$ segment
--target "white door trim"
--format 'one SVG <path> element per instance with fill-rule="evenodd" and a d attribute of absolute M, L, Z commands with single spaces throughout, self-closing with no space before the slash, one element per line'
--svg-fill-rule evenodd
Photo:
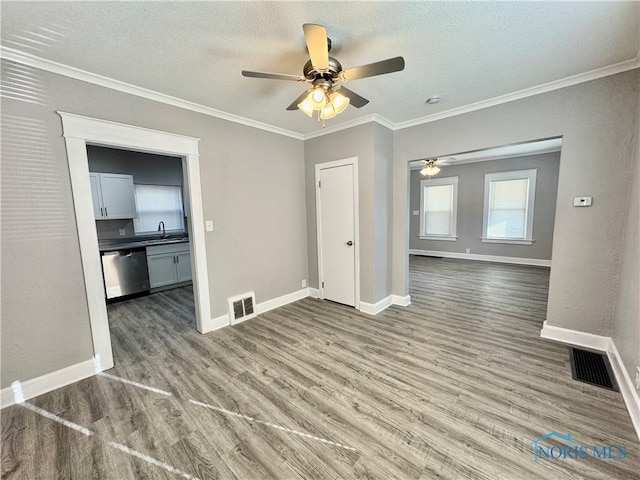
<path fill-rule="evenodd" d="M 317 234 L 318 266 L 318 298 L 324 299 L 324 293 L 322 285 L 323 272 L 322 265 L 322 243 L 321 214 L 320 190 L 319 183 L 321 170 L 343 166 L 352 165 L 353 169 L 354 226 L 355 260 L 355 308 L 360 311 L 360 259 L 359 220 L 358 164 L 358 157 L 349 158 L 321 163 L 315 165 L 316 214 Z"/>
<path fill-rule="evenodd" d="M 206 257 L 203 214 L 199 165 L 199 139 L 62 112 L 56 112 L 61 116 L 69 166 L 71 183 L 89 313 L 94 352 L 101 360 L 103 370 L 113 367 L 113 358 L 103 284 L 101 262 L 90 187 L 87 151 L 87 144 L 122 148 L 150 153 L 175 155 L 183 158 L 183 169 L 188 180 L 188 193 L 191 260 L 192 264 L 197 330 L 204 334 L 203 324 L 211 319 L 208 275 Z"/>

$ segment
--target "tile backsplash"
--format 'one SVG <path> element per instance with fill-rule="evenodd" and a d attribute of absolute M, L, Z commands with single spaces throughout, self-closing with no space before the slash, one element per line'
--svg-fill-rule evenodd
<path fill-rule="evenodd" d="M 136 236 L 135 235 L 133 224 L 133 220 L 127 219 L 121 220 L 104 220 L 96 221 L 96 226 L 98 239 L 102 240 L 124 238 Z M 125 235 L 120 235 L 119 230 L 124 228 L 125 232 Z"/>

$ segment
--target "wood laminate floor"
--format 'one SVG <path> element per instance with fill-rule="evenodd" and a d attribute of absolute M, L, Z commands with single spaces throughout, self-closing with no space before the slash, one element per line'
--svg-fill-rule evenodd
<path fill-rule="evenodd" d="M 375 317 L 333 303 L 306 299 L 204 336 L 193 329 L 193 297 L 188 287 L 108 306 L 116 366 L 112 370 L 2 411 L 2 476 L 7 479 L 94 478 L 127 479 L 186 478 L 255 479 L 259 478 L 500 479 L 639 479 L 640 448 L 620 394 L 571 380 L 568 348 L 538 338 L 545 317 L 549 269 L 412 256 L 410 263 L 412 304 L 407 308 L 393 306 Z M 533 459 L 531 441 L 552 431 L 571 435 L 579 445 L 625 445 L 627 459 Z"/>

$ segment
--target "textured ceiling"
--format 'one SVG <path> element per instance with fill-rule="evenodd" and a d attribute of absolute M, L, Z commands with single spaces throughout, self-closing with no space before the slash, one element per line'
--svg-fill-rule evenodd
<path fill-rule="evenodd" d="M 319 130 L 319 124 L 300 113 L 284 110 L 304 89 L 306 84 L 241 77 L 241 69 L 300 74 L 307 57 L 301 24 L 316 23 L 326 26 L 334 47 L 331 53 L 346 68 L 401 55 L 407 64 L 402 72 L 350 82 L 348 87 L 371 101 L 361 109 L 350 108 L 327 124 L 332 125 L 376 113 L 394 122 L 403 122 L 500 96 L 636 58 L 640 43 L 640 2 L 299 2 L 1 2 L 2 23 L 1 45 L 226 112 L 304 134 Z M 443 101 L 436 105 L 425 105 L 426 98 L 437 93 Z"/>

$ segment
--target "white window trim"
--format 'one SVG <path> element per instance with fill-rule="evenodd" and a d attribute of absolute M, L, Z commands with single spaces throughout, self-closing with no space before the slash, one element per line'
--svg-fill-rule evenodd
<path fill-rule="evenodd" d="M 524 170 L 501 172 L 485 174 L 484 202 L 483 221 L 483 228 L 481 240 L 484 243 L 495 243 L 525 245 L 530 245 L 534 242 L 533 235 L 533 229 L 535 198 L 537 174 L 537 169 Z M 526 218 L 526 230 L 524 238 L 504 238 L 488 237 L 487 233 L 488 227 L 488 219 L 490 195 L 490 185 L 492 181 L 515 180 L 518 179 L 529 179 Z"/>
<path fill-rule="evenodd" d="M 444 177 L 420 180 L 420 224 L 418 237 L 423 240 L 428 240 L 457 241 L 457 209 L 458 187 L 458 176 L 452 177 Z M 441 235 L 425 234 L 424 198 L 424 191 L 426 186 L 437 186 L 440 185 L 453 185 L 452 216 L 452 224 L 451 235 Z"/>
<path fill-rule="evenodd" d="M 423 240 L 432 240 L 453 241 L 457 241 L 458 236 L 446 236 L 426 235 L 419 235 L 419 238 Z"/>

